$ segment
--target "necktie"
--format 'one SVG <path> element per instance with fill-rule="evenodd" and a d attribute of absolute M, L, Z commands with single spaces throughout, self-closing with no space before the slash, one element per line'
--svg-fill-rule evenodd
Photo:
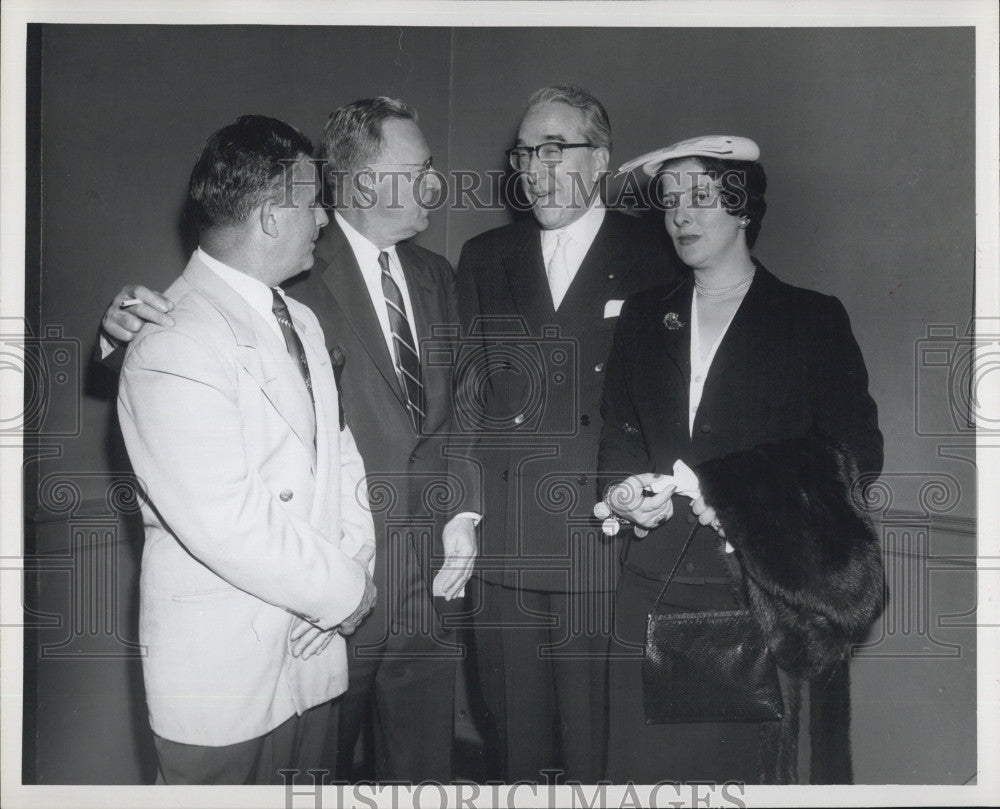
<path fill-rule="evenodd" d="M 311 396 L 312 396 L 312 385 L 308 365 L 303 346 L 292 322 L 286 303 L 276 290 L 272 289 L 273 300 L 272 305 L 272 310 L 279 325 L 284 338 L 287 352 L 295 363 Z"/>
<path fill-rule="evenodd" d="M 414 428 L 419 434 L 425 414 L 424 407 L 424 393 L 421 379 L 420 362 L 401 291 L 391 275 L 388 254 L 383 251 L 378 255 L 378 262 L 382 271 L 381 278 L 383 292 L 386 300 L 393 346 L 394 362 Z"/>
<path fill-rule="evenodd" d="M 550 258 L 546 269 L 554 306 L 557 310 L 565 295 L 571 282 L 567 256 L 567 249 L 573 238 L 564 232 L 560 232 L 558 236 L 556 246 Z"/>

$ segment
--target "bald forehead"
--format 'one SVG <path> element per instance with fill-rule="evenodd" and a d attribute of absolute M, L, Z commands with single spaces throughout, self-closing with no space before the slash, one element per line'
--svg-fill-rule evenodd
<path fill-rule="evenodd" d="M 420 129 L 414 121 L 406 119 L 390 118 L 383 122 L 382 127 L 383 146 L 377 159 L 380 162 L 407 163 L 423 163 L 429 155 L 429 147 Z"/>

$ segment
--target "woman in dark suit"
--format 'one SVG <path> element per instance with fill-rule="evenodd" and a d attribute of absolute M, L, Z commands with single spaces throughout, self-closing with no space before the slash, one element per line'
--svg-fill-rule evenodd
<path fill-rule="evenodd" d="M 679 285 L 658 288 L 629 299 L 622 312 L 607 370 L 603 404 L 604 422 L 600 448 L 601 492 L 618 516 L 650 532 L 625 541 L 615 607 L 615 638 L 611 643 L 608 777 L 615 782 L 706 781 L 794 782 L 798 694 L 787 682 L 810 683 L 812 783 L 851 781 L 848 729 L 847 656 L 882 609 L 881 552 L 857 498 L 859 481 L 878 474 L 882 464 L 882 437 L 863 359 L 839 300 L 781 282 L 750 254 L 764 217 L 766 180 L 756 144 L 744 138 L 712 137 L 686 141 L 639 158 L 622 169 L 644 167 L 664 208 L 666 229 L 691 275 Z M 747 599 L 786 678 L 786 716 L 780 736 L 764 734 L 760 723 L 720 722 L 645 725 L 641 668 L 647 616 L 687 537 L 698 526 L 692 544 L 664 597 L 660 611 L 735 609 Z M 679 459 L 696 473 L 700 495 L 689 501 L 663 480 Z"/>

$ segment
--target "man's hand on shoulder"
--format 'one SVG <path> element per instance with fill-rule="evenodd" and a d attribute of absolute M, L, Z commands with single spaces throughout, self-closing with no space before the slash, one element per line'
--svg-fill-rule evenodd
<path fill-rule="evenodd" d="M 103 335 L 119 344 L 131 342 L 146 322 L 152 322 L 164 327 L 171 327 L 175 323 L 168 313 L 174 308 L 174 304 L 166 297 L 141 285 L 127 284 L 115 296 L 107 309 L 101 322 Z"/>

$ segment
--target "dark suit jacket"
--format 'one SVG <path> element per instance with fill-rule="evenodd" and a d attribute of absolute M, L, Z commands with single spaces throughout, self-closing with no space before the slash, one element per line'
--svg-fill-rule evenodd
<path fill-rule="evenodd" d="M 816 432 L 846 444 L 855 455 L 861 475 L 881 471 L 883 440 L 877 424 L 877 407 L 868 392 L 868 374 L 844 308 L 838 299 L 782 283 L 759 264 L 757 274 L 717 351 L 707 378 L 690 437 L 688 431 L 692 279 L 674 288 L 663 287 L 629 300 L 624 308 L 609 361 L 603 406 L 605 419 L 600 448 L 601 487 L 635 472 L 654 471 L 671 474 L 674 461 L 680 458 L 693 469 L 705 461 L 735 452 Z M 694 522 L 687 497 L 674 498 L 675 516 L 645 539 L 631 541 L 627 559 L 632 568 L 664 579 Z M 714 542 L 695 539 L 676 580 L 692 584 L 725 576 Z M 681 327 L 669 330 L 663 320 L 670 312 Z"/>
<path fill-rule="evenodd" d="M 418 246 L 405 242 L 395 245 L 412 302 L 411 325 L 422 352 L 422 379 L 425 390 L 426 416 L 419 436 L 413 428 L 387 346 L 360 269 L 346 236 L 335 221 L 331 221 L 316 244 L 314 267 L 286 285 L 288 292 L 311 308 L 321 323 L 329 352 L 344 357 L 339 383 L 346 418 L 365 464 L 378 544 L 375 585 L 385 585 L 386 563 L 400 549 L 386 546 L 387 527 L 394 536 L 399 530 L 414 529 L 416 550 L 424 569 L 428 591 L 430 587 L 430 550 L 439 562 L 442 554 L 441 529 L 450 517 L 462 511 L 480 511 L 478 474 L 454 427 L 452 403 L 452 364 L 459 331 L 454 272 L 445 258 Z"/>
<path fill-rule="evenodd" d="M 537 570 L 520 578 L 520 586 L 549 591 L 576 591 L 611 587 L 614 551 L 592 516 L 598 443 L 601 430 L 600 403 L 607 359 L 618 317 L 605 317 L 605 305 L 652 286 L 677 279 L 679 263 L 661 228 L 610 210 L 558 310 L 554 309 L 542 259 L 540 229 L 532 218 L 472 238 L 463 248 L 457 272 L 464 330 L 481 343 L 479 362 L 463 362 L 463 419 L 474 410 L 483 426 L 477 451 L 484 470 L 485 513 L 479 569 L 488 581 L 512 583 L 501 571 Z"/>

